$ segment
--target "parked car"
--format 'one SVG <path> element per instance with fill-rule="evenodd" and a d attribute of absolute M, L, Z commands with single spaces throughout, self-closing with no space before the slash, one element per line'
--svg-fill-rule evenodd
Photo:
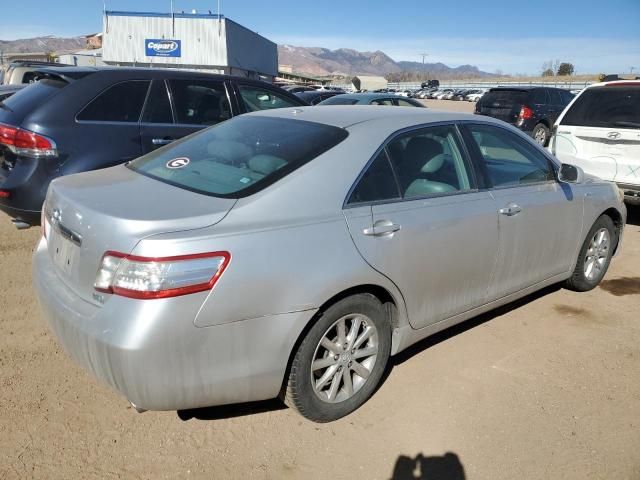
<path fill-rule="evenodd" d="M 317 90 L 308 86 L 300 86 L 294 85 L 296 86 L 288 86 L 282 87 L 282 88 L 290 93 L 297 94 L 295 93 L 308 92 L 312 92 Z"/>
<path fill-rule="evenodd" d="M 203 128 L 249 111 L 307 105 L 301 99 L 267 83 L 241 78 L 165 69 L 73 67 L 39 69 L 38 74 L 47 77 L 3 101 L 4 108 L 0 110 L 0 209 L 13 218 L 15 226 L 22 228 L 39 224 L 41 208 L 49 182 L 54 178 L 72 173 L 103 168 L 126 162 Z"/>
<path fill-rule="evenodd" d="M 282 391 L 287 404 L 309 419 L 322 422 L 338 419 L 362 405 L 378 386 L 390 356 L 440 330 L 557 282 L 577 291 L 591 290 L 600 282 L 618 245 L 625 220 L 625 208 L 615 184 L 595 179 L 585 180 L 579 167 L 563 165 L 517 129 L 487 117 L 419 109 L 348 107 L 283 109 L 240 116 L 128 163 L 104 170 L 59 178 L 51 183 L 44 210 L 44 234 L 34 254 L 34 287 L 49 323 L 58 340 L 78 363 L 130 400 L 137 409 L 173 410 L 274 398 Z"/>
<path fill-rule="evenodd" d="M 421 107 L 425 108 L 425 105 L 413 99 L 398 96 L 394 94 L 380 93 L 357 93 L 355 94 L 346 94 L 332 97 L 319 103 L 318 106 L 339 105 L 371 105 L 415 107 Z"/>
<path fill-rule="evenodd" d="M 466 99 L 471 102 L 478 102 L 487 91 L 487 90 L 482 89 L 480 90 L 475 90 L 473 93 L 467 94 Z"/>
<path fill-rule="evenodd" d="M 24 84 L 20 84 L 18 85 L 0 85 L 0 103 L 28 85 Z"/>
<path fill-rule="evenodd" d="M 32 83 L 37 80 L 37 69 L 45 67 L 64 67 L 68 65 L 53 62 L 33 61 L 15 61 L 10 63 L 3 77 L 3 83 L 6 85 L 16 85 Z"/>
<path fill-rule="evenodd" d="M 294 94 L 308 104 L 311 105 L 316 105 L 321 102 L 325 100 L 341 94 L 340 92 L 331 90 L 316 90 L 309 92 L 301 92 Z"/>
<path fill-rule="evenodd" d="M 624 192 L 625 198 L 629 203 L 640 204 L 640 81 L 615 81 L 591 85 L 583 90 L 556 120 L 550 145 L 551 150 L 560 160 L 573 162 L 581 167 L 588 173 L 610 181 L 615 181 Z"/>
<path fill-rule="evenodd" d="M 549 141 L 551 128 L 562 111 L 574 97 L 568 90 L 546 87 L 500 87 L 490 89 L 477 103 L 475 107 L 475 114 L 490 116 L 502 120 L 515 126 L 533 137 L 536 142 L 543 146 L 547 145 Z"/>

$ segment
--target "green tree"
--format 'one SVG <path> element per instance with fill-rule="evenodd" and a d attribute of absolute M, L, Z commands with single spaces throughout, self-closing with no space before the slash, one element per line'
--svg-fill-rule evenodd
<path fill-rule="evenodd" d="M 574 72 L 574 65 L 565 61 L 558 66 L 557 73 L 558 76 L 569 76 L 573 74 Z"/>
<path fill-rule="evenodd" d="M 550 77 L 554 76 L 554 73 L 552 69 L 550 68 L 548 68 L 542 72 L 542 76 L 545 77 Z"/>

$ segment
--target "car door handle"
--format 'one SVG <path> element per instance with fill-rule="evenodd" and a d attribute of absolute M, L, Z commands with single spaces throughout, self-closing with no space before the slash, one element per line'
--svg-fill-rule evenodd
<path fill-rule="evenodd" d="M 157 146 L 166 145 L 174 141 L 174 139 L 170 138 L 156 138 L 152 139 L 152 144 Z"/>
<path fill-rule="evenodd" d="M 373 227 L 364 229 L 363 232 L 366 235 L 375 236 L 379 236 L 393 233 L 399 231 L 401 228 L 401 226 L 388 221 L 380 221 L 375 223 Z"/>
<path fill-rule="evenodd" d="M 516 215 L 522 211 L 522 209 L 519 205 L 512 203 L 505 207 L 498 210 L 500 214 L 508 216 L 512 216 Z"/>

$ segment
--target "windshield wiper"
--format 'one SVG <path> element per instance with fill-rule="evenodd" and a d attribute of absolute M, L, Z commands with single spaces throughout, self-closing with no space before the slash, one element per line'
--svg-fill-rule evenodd
<path fill-rule="evenodd" d="M 611 123 L 616 126 L 623 127 L 640 128 L 640 124 L 639 122 L 627 121 L 615 121 Z"/>

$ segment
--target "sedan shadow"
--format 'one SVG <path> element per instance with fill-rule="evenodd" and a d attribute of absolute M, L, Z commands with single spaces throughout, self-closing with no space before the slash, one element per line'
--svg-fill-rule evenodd
<path fill-rule="evenodd" d="M 464 468 L 459 458 L 455 453 L 448 452 L 441 456 L 425 456 L 421 453 L 414 458 L 402 455 L 399 456 L 395 464 L 391 480 L 466 480 Z"/>
<path fill-rule="evenodd" d="M 405 362 L 414 356 L 429 348 L 485 323 L 497 317 L 519 308 L 542 297 L 560 289 L 560 285 L 552 285 L 513 302 L 453 326 L 418 342 L 390 359 L 386 370 L 377 388 L 384 383 L 394 367 Z M 219 420 L 237 417 L 248 416 L 287 408 L 281 400 L 276 398 L 270 400 L 184 410 L 177 411 L 179 418 L 184 421 L 193 419 L 204 420 Z"/>

